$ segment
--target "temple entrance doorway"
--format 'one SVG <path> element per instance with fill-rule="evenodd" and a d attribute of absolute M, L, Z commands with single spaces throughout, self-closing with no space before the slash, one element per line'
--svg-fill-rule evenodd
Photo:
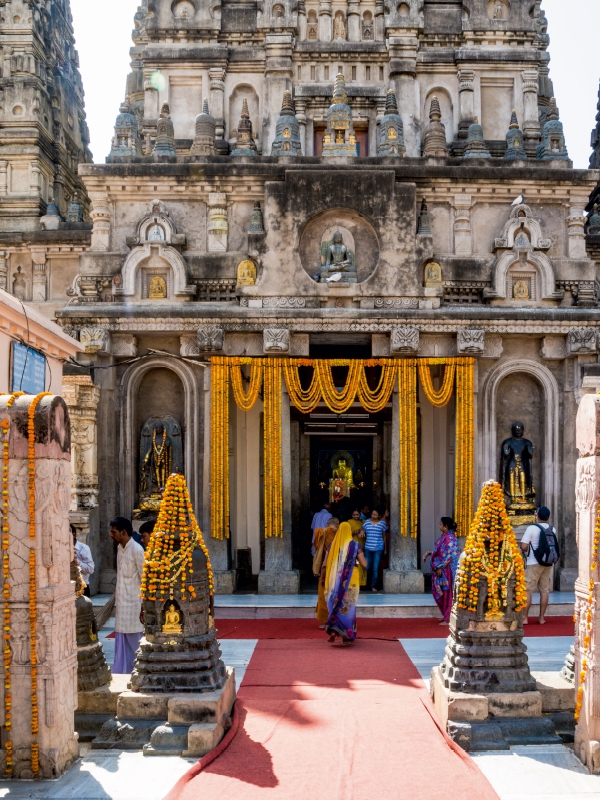
<path fill-rule="evenodd" d="M 378 414 L 369 414 L 356 404 L 345 414 L 337 415 L 320 406 L 310 414 L 304 415 L 292 409 L 292 440 L 298 448 L 298 468 L 292 473 L 292 524 L 294 568 L 300 570 L 302 591 L 316 592 L 318 580 L 312 575 L 311 524 L 314 513 L 323 509 L 325 503 L 330 503 L 332 514 L 342 521 L 349 519 L 356 508 L 379 508 L 382 514 L 389 507 L 390 497 L 389 483 L 391 438 L 391 407 Z"/>

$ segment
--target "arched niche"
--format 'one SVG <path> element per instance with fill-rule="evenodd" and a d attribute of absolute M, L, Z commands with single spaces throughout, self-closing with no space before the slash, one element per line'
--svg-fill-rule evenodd
<path fill-rule="evenodd" d="M 367 10 L 363 13 L 362 24 L 362 41 L 370 41 L 374 40 L 374 27 L 373 14 L 371 10 Z"/>
<path fill-rule="evenodd" d="M 161 278 L 166 283 L 166 297 L 159 299 L 172 300 L 188 300 L 196 294 L 196 287 L 187 283 L 187 269 L 184 259 L 177 250 L 159 241 L 151 241 L 133 249 L 127 258 L 122 270 L 122 280 L 118 294 L 124 298 L 144 300 L 157 299 L 152 297 L 151 286 L 153 278 Z"/>
<path fill-rule="evenodd" d="M 436 87 L 429 90 L 425 100 L 422 119 L 425 127 L 429 124 L 429 116 L 431 104 L 433 97 L 437 97 L 439 103 L 442 116 L 441 122 L 444 124 L 445 128 L 447 142 L 452 142 L 454 138 L 454 106 L 449 92 L 444 87 Z"/>
<path fill-rule="evenodd" d="M 478 485 L 489 479 L 499 480 L 500 464 L 500 448 L 503 441 L 511 436 L 511 424 L 518 420 L 525 424 L 525 437 L 532 441 L 535 448 L 533 472 L 537 503 L 547 505 L 555 515 L 559 482 L 559 391 L 557 382 L 552 374 L 542 363 L 528 359 L 514 359 L 496 366 L 486 378 L 482 392 L 484 425 L 479 444 L 479 454 L 480 472 Z"/>
<path fill-rule="evenodd" d="M 359 283 L 365 280 L 375 271 L 379 258 L 379 243 L 377 235 L 371 223 L 365 218 L 351 209 L 332 209 L 315 216 L 308 220 L 301 231 L 299 249 L 300 259 L 305 270 L 311 277 L 319 273 L 321 269 L 323 255 L 322 250 L 327 241 L 327 235 L 339 229 L 344 239 L 344 244 L 354 253 L 357 272 L 357 279 Z"/>
<path fill-rule="evenodd" d="M 560 300 L 564 295 L 563 291 L 557 290 L 553 266 L 550 260 L 544 253 L 531 251 L 525 254 L 513 251 L 502 253 L 492 268 L 492 291 L 487 293 L 489 297 L 505 299 L 511 303 L 514 299 L 513 287 L 516 281 L 522 279 L 530 282 L 532 293 L 532 301 L 547 300 Z"/>
<path fill-rule="evenodd" d="M 185 472 L 193 503 L 199 518 L 202 516 L 198 504 L 200 500 L 199 483 L 202 472 L 202 455 L 198 452 L 201 429 L 202 399 L 200 389 L 204 379 L 203 370 L 176 360 L 156 357 L 132 364 L 124 373 L 119 387 L 117 408 L 121 409 L 119 476 L 122 489 L 123 503 L 120 513 L 130 518 L 137 497 L 139 450 L 141 427 L 149 417 L 170 414 L 181 421 Z"/>
<path fill-rule="evenodd" d="M 238 84 L 231 93 L 229 101 L 229 139 L 235 139 L 234 133 L 237 129 L 241 116 L 242 107 L 244 98 L 247 102 L 254 138 L 258 138 L 259 128 L 259 101 L 258 96 L 254 88 L 249 84 Z"/>

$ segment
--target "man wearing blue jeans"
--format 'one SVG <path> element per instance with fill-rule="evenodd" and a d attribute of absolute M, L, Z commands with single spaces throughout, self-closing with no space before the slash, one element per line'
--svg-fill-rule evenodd
<path fill-rule="evenodd" d="M 364 522 L 362 529 L 366 537 L 364 547 L 364 553 L 367 563 L 367 567 L 371 575 L 371 591 L 377 594 L 377 583 L 381 558 L 385 548 L 385 536 L 387 529 L 387 524 L 380 516 L 378 511 L 373 509 L 370 519 Z"/>

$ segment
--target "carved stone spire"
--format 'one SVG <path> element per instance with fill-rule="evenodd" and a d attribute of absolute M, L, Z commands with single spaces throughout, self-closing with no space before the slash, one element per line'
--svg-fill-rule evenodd
<path fill-rule="evenodd" d="M 386 96 L 386 100 L 385 113 L 381 121 L 379 132 L 377 156 L 404 156 L 406 152 L 404 141 L 403 121 L 398 112 L 396 97 L 393 90 L 389 89 Z"/>
<path fill-rule="evenodd" d="M 600 90 L 599 88 L 596 120 L 596 128 L 592 131 L 591 146 L 593 148 L 593 152 L 590 158 L 590 169 L 600 169 Z"/>
<path fill-rule="evenodd" d="M 417 235 L 424 235 L 431 236 L 432 234 L 428 212 L 427 202 L 423 197 L 419 216 L 418 218 Z"/>
<path fill-rule="evenodd" d="M 570 160 L 567 149 L 564 134 L 563 126 L 560 120 L 555 98 L 552 98 L 548 113 L 546 122 L 543 127 L 542 134 L 542 141 L 537 150 L 537 159 L 546 161 L 561 160 L 566 161 Z"/>
<path fill-rule="evenodd" d="M 343 74 L 339 73 L 335 77 L 333 96 L 333 104 L 347 104 L 347 95 L 344 78 Z"/>
<path fill-rule="evenodd" d="M 338 74 L 335 80 L 333 94 L 333 101 L 327 112 L 327 126 L 323 138 L 323 156 L 352 157 L 357 156 L 356 143 L 356 138 L 353 126 L 352 113 L 347 101 L 347 96 L 343 74 Z"/>
<path fill-rule="evenodd" d="M 244 97 L 242 105 L 241 118 L 237 130 L 237 135 L 235 147 L 231 154 L 234 156 L 257 156 L 257 149 L 253 135 L 252 124 L 250 117 L 247 101 Z"/>
<path fill-rule="evenodd" d="M 159 157 L 176 156 L 177 154 L 175 146 L 174 127 L 170 115 L 169 103 L 164 103 L 162 107 L 160 116 L 157 123 L 157 134 L 153 154 Z"/>
<path fill-rule="evenodd" d="M 429 117 L 430 121 L 429 125 L 425 128 L 423 143 L 423 156 L 439 157 L 443 158 L 448 156 L 445 127 L 441 120 L 441 110 L 438 98 L 434 96 L 431 102 Z"/>
<path fill-rule="evenodd" d="M 281 113 L 276 124 L 276 134 L 272 146 L 271 155 L 276 156 L 290 156 L 301 155 L 300 127 L 295 114 L 295 109 L 290 91 L 284 91 Z"/>
<path fill-rule="evenodd" d="M 120 107 L 120 112 L 116 120 L 115 126 L 115 130 L 112 142 L 110 157 L 119 156 L 137 156 L 142 154 L 141 142 L 139 137 L 138 124 L 137 120 L 130 107 L 129 97 L 128 96 Z"/>
<path fill-rule="evenodd" d="M 478 119 L 475 115 L 474 122 L 468 129 L 467 142 L 463 157 L 466 158 L 492 158 L 484 139 L 482 126 L 478 123 Z"/>
<path fill-rule="evenodd" d="M 506 139 L 507 145 L 507 149 L 504 158 L 507 160 L 523 160 L 528 158 L 527 154 L 523 147 L 523 133 L 520 129 L 515 109 L 513 110 L 510 124 Z"/>
<path fill-rule="evenodd" d="M 201 114 L 197 116 L 195 123 L 195 135 L 192 147 L 190 151 L 190 155 L 195 156 L 206 156 L 215 155 L 215 142 L 216 120 L 210 115 L 207 98 L 203 100 L 203 110 Z"/>

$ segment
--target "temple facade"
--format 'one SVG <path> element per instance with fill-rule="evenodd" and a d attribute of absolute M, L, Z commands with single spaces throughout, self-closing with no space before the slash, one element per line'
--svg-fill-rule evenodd
<path fill-rule="evenodd" d="M 573 170 L 549 75 L 548 24 L 539 0 L 410 0 L 389 6 L 381 0 L 143 1 L 135 17 L 132 65 L 106 164 L 90 164 L 83 137 L 72 187 L 84 183 L 77 219 L 46 193 L 35 222 L 3 218 L 4 286 L 57 320 L 86 350 L 69 374 L 68 402 L 92 433 L 81 437 L 82 458 L 75 465 L 72 515 L 100 565 L 92 588 L 110 592 L 116 573 L 107 523 L 117 514 L 151 519 L 169 471 L 184 471 L 222 593 L 234 590 L 238 576 L 253 576 L 261 593 L 297 592 L 312 575 L 310 518 L 331 499 L 343 515 L 365 505 L 390 511 L 391 542 L 383 586 L 394 593 L 424 590 L 421 554 L 432 547 L 440 516 L 457 516 L 464 536 L 483 481 L 501 480 L 516 530 L 529 521 L 537 504 L 550 507 L 563 549 L 556 588 L 572 589 L 577 567 L 575 520 L 575 415 L 582 395 L 600 388 L 598 282 L 600 244 L 595 244 L 590 196 L 600 177 L 598 170 Z M 24 137 L 3 104 L 0 134 Z M 15 195 L 1 185 L 0 209 Z"/>

